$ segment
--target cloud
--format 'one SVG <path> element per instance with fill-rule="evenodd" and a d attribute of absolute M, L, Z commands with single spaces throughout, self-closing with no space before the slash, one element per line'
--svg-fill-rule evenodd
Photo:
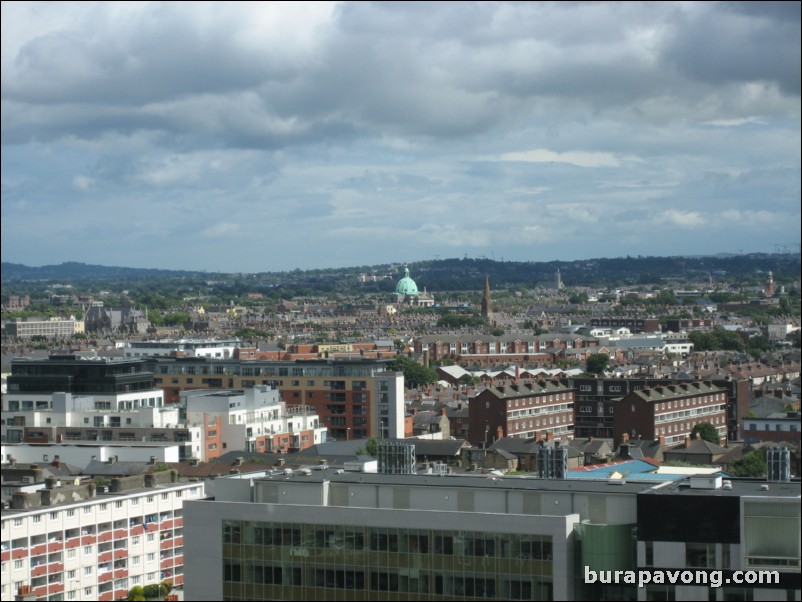
<path fill-rule="evenodd" d="M 706 218 L 701 213 L 694 211 L 683 211 L 671 209 L 662 212 L 655 220 L 658 225 L 669 226 L 675 226 L 683 228 L 698 228 L 704 226 L 707 222 Z"/>
<path fill-rule="evenodd" d="M 594 152 L 572 151 L 561 153 L 544 149 L 533 149 L 535 150 L 507 153 L 501 156 L 501 160 L 540 163 L 550 163 L 554 162 L 565 163 L 582 167 L 616 167 L 620 165 L 620 161 L 613 155 L 609 153 Z"/>
<path fill-rule="evenodd" d="M 512 258 L 593 256 L 640 244 L 642 253 L 720 251 L 721 237 L 699 237 L 700 230 L 728 227 L 728 235 L 773 250 L 774 239 L 799 240 L 800 152 L 800 24 L 798 3 L 261 3 L 70 3 L 2 2 L 2 90 L 2 253 L 9 261 L 53 263 L 67 244 L 78 261 L 102 255 L 119 264 L 213 268 L 254 271 L 343 261 L 349 264 L 439 255 L 439 249 Z M 270 230 L 271 246 L 288 250 L 265 255 L 261 239 L 241 236 L 257 227 Z M 34 221 L 42 226 L 31 232 L 19 225 Z M 83 245 L 68 244 L 88 231 Z M 323 254 L 313 242 L 330 242 Z"/>

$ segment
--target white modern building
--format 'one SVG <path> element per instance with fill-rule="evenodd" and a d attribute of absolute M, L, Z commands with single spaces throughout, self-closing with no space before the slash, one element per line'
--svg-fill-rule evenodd
<path fill-rule="evenodd" d="M 171 472 L 114 479 L 109 492 L 101 493 L 91 481 L 76 485 L 54 482 L 42 490 L 15 497 L 10 508 L 3 508 L 1 553 L 2 601 L 12 601 L 19 592 L 28 592 L 34 600 L 115 600 L 125 596 L 130 588 L 168 581 L 175 585 L 183 584 L 184 556 L 182 507 L 185 501 L 204 497 L 203 483 L 171 483 Z"/>
<path fill-rule="evenodd" d="M 200 426 L 200 440 L 193 456 L 201 461 L 206 461 L 232 450 L 244 450 L 252 452 L 298 451 L 326 441 L 326 427 L 322 425 L 313 407 L 301 405 L 289 405 L 282 401 L 278 391 L 267 385 L 259 385 L 243 390 L 208 390 L 182 391 L 180 405 L 185 406 L 187 423 L 194 426 Z"/>
<path fill-rule="evenodd" d="M 124 357 L 129 358 L 166 357 L 178 356 L 183 357 L 204 357 L 220 359 L 229 359 L 234 358 L 236 349 L 242 346 L 241 340 L 236 339 L 218 340 L 214 339 L 167 339 L 155 341 L 126 341 L 124 348 Z"/>

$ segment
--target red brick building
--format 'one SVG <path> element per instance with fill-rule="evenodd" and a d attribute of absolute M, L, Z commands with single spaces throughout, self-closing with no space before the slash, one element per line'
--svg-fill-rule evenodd
<path fill-rule="evenodd" d="M 501 387 L 488 387 L 471 399 L 468 407 L 470 419 L 468 441 L 475 446 L 490 445 L 496 437 L 532 438 L 541 435 L 545 430 L 549 437 L 562 438 L 573 438 L 574 418 L 574 390 L 563 384 L 555 381 L 544 381 L 522 384 L 513 384 Z"/>
<path fill-rule="evenodd" d="M 727 441 L 727 391 L 708 382 L 691 382 L 649 388 L 633 391 L 614 403 L 614 436 L 616 445 L 621 444 L 624 434 L 633 439 L 655 440 L 663 436 L 667 446 L 682 444 L 690 434 L 696 424 L 704 422 L 712 424 L 717 430 L 721 441 Z"/>

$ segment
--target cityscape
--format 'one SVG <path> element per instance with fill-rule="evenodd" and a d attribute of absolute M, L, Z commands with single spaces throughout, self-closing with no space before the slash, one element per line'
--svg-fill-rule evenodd
<path fill-rule="evenodd" d="M 1 440 L 0 601 L 432 600 L 802 601 L 802 285 L 801 140 L 802 6 L 799 2 L 65 2 L 2 2 L 0 354 Z"/>

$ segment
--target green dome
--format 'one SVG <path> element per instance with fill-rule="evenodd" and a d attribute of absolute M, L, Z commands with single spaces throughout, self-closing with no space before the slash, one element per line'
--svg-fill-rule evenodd
<path fill-rule="evenodd" d="M 396 294 L 405 295 L 418 295 L 419 293 L 417 286 L 414 280 L 409 277 L 409 270 L 405 265 L 405 276 L 401 279 L 398 282 L 395 290 Z"/>

